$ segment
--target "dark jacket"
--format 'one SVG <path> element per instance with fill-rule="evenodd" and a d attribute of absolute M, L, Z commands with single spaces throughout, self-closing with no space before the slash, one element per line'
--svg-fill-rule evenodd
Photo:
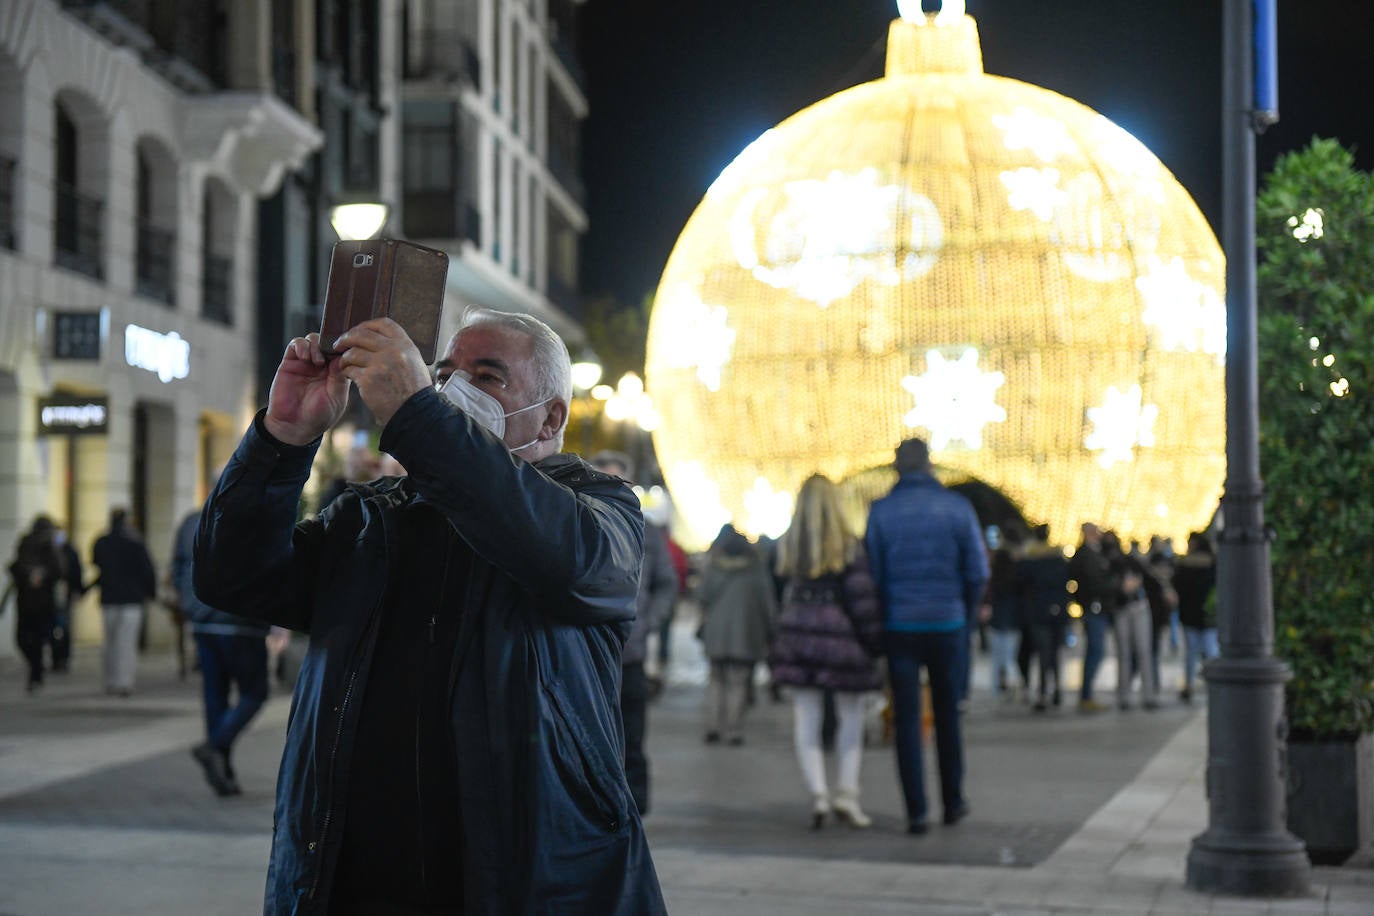
<path fill-rule="evenodd" d="M 865 539 L 871 569 L 884 610 L 885 624 L 888 630 L 913 632 L 949 632 L 963 627 L 980 604 L 990 568 L 976 514 L 966 498 L 942 486 L 930 473 L 904 474 L 889 494 L 872 503 Z"/>
<path fill-rule="evenodd" d="M 199 527 L 200 513 L 194 512 L 184 518 L 177 531 L 171 565 L 170 574 L 173 587 L 177 590 L 181 611 L 190 622 L 194 632 L 217 635 L 265 636 L 269 628 L 266 624 L 222 611 L 212 607 L 199 599 L 194 591 L 193 572 L 194 538 Z"/>
<path fill-rule="evenodd" d="M 1178 559 L 1175 566 L 1173 584 L 1177 597 L 1180 625 L 1194 629 L 1214 628 L 1217 624 L 1213 607 L 1209 613 L 1208 600 L 1215 588 L 1216 578 L 1215 558 L 1211 552 L 1203 550 L 1194 550 Z"/>
<path fill-rule="evenodd" d="M 1058 626 L 1066 624 L 1068 565 L 1060 551 L 1044 543 L 1032 543 L 1015 564 L 1016 590 L 1022 604 L 1024 618 L 1031 626 Z"/>
<path fill-rule="evenodd" d="M 66 570 L 61 552 L 49 529 L 45 532 L 31 532 L 21 539 L 16 550 L 16 555 L 9 568 L 16 595 L 17 620 L 21 626 L 42 627 L 59 610 L 57 587 L 65 578 Z"/>
<path fill-rule="evenodd" d="M 641 664 L 645 661 L 647 637 L 650 632 L 656 632 L 671 616 L 678 592 L 679 582 L 669 549 L 666 532 L 660 527 L 646 522 L 644 529 L 643 557 L 636 604 L 637 611 L 633 627 L 626 641 L 622 657 L 622 665 Z"/>
<path fill-rule="evenodd" d="M 1115 610 L 1117 585 L 1111 559 L 1106 556 L 1101 548 L 1095 548 L 1083 542 L 1068 563 L 1068 577 L 1076 582 L 1075 600 L 1082 606 L 1085 615 L 1111 614 Z"/>
<path fill-rule="evenodd" d="M 1024 609 L 1016 588 L 1015 574 L 1016 558 L 1012 548 L 1004 545 L 993 552 L 990 562 L 990 576 L 988 587 L 987 601 L 991 608 L 990 623 L 993 629 L 1000 631 L 1019 631 L 1026 623 Z"/>
<path fill-rule="evenodd" d="M 623 736 L 618 704 L 622 644 L 632 624 L 642 546 L 642 518 L 630 489 L 571 455 L 555 455 L 533 466 L 512 457 L 504 445 L 429 388 L 405 402 L 384 429 L 380 446 L 408 468 L 409 477 L 355 486 L 318 515 L 295 524 L 296 508 L 318 444 L 296 448 L 272 441 L 258 417 L 231 460 L 202 514 L 193 564 L 195 592 L 216 607 L 310 633 L 309 647 L 298 679 L 279 779 L 266 907 L 267 913 L 326 913 L 342 836 L 349 762 L 388 578 L 399 508 L 422 498 L 445 516 L 469 551 L 456 554 L 465 595 L 451 675 L 450 719 L 460 802 L 465 912 L 476 914 L 591 913 L 620 914 L 664 912 L 658 882 L 622 767 Z"/>
<path fill-rule="evenodd" d="M 786 584 L 768 665 L 775 684 L 856 692 L 877 690 L 882 683 L 875 659 L 880 655 L 882 624 L 875 588 L 865 557 L 861 554 L 841 573 L 814 579 L 793 578 Z"/>
<path fill-rule="evenodd" d="M 100 604 L 105 605 L 139 604 L 156 596 L 156 577 L 150 555 L 142 540 L 127 527 L 119 527 L 99 537 L 93 546 L 93 562 L 100 570 L 96 584 L 100 591 Z"/>

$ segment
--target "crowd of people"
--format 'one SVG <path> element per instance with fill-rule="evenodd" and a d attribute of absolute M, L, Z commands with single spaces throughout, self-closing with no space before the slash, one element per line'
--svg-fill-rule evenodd
<path fill-rule="evenodd" d="M 1094 693 L 1109 641 L 1115 643 L 1117 709 L 1158 709 L 1162 701 L 1160 658 L 1167 640 L 1183 637 L 1183 681 L 1177 699 L 1192 702 L 1202 662 L 1218 654 L 1215 618 L 1215 563 L 1211 539 L 1202 531 L 1190 535 L 1186 554 L 1176 556 L 1166 537 L 1124 547 L 1115 533 L 1084 523 L 1076 548 L 1055 547 L 1048 527 L 1011 524 L 981 528 L 968 500 L 934 480 L 925 443 L 911 438 L 896 450 L 897 485 L 873 505 L 862 540 L 849 531 L 835 484 L 819 474 L 807 480 L 797 495 L 792 523 L 779 541 L 754 544 L 727 524 L 707 552 L 694 597 L 703 618 L 698 634 L 710 666 L 705 741 L 744 744 L 743 719 L 756 666 L 766 661 L 772 687 L 792 695 L 795 753 L 811 801 L 810 822 L 820 828 L 832 817 L 859 828 L 872 822 L 858 802 L 865 697 L 884 690 L 911 834 L 925 834 L 930 820 L 922 770 L 923 689 L 934 726 L 943 823 L 956 824 L 970 813 L 963 789 L 961 717 L 968 709 L 973 654 L 980 645 L 990 654 L 990 693 L 1005 702 L 1021 699 L 1037 714 L 1064 705 L 1064 648 L 1081 640 L 1083 657 L 1076 709 L 1085 714 L 1109 709 Z M 833 709 L 838 772 L 835 793 L 829 792 L 820 740 L 822 709 Z"/>
<path fill-rule="evenodd" d="M 194 633 L 205 698 L 205 737 L 191 751 L 217 795 L 238 794 L 232 744 L 266 699 L 268 627 L 294 630 L 304 642 L 278 785 L 277 817 L 266 909 L 375 912 L 379 906 L 438 911 L 575 904 L 588 912 L 662 912 L 662 900 L 640 819 L 650 810 L 650 763 L 644 750 L 650 700 L 661 690 L 674 604 L 687 590 L 686 557 L 632 494 L 633 462 L 616 452 L 586 460 L 561 452 L 571 393 L 569 353 L 554 331 L 533 317 L 477 310 L 467 313 L 433 373 L 395 322 L 370 319 L 324 347 L 316 334 L 291 340 L 261 410 L 204 505 L 178 528 L 170 586 Z M 1075 617 L 1082 620 L 1085 659 L 1078 709 L 1101 710 L 1092 689 L 1111 632 L 1117 645 L 1119 706 L 1160 704 L 1159 643 L 1175 613 L 1188 639 L 1182 700 L 1192 699 L 1198 661 L 1217 651 L 1210 615 L 1215 574 L 1207 538 L 1197 534 L 1177 559 L 1166 541 L 1131 549 L 1089 524 L 1072 552 L 1053 547 L 1047 528 L 983 528 L 969 501 L 934 478 L 927 443 L 913 437 L 895 449 L 896 486 L 872 504 L 862 537 L 849 526 L 836 483 L 818 474 L 801 485 L 790 526 L 777 543 L 757 544 L 727 524 L 703 557 L 691 595 L 701 612 L 697 635 L 710 666 L 704 741 L 742 747 L 757 665 L 767 663 L 774 697 L 791 699 L 795 751 L 811 827 L 872 824 L 859 799 L 867 698 L 885 693 L 909 833 L 926 834 L 935 812 L 924 781 L 924 709 L 934 722 L 940 821 L 953 826 L 968 816 L 961 720 L 968 706 L 974 635 L 987 633 L 994 693 L 1028 697 L 1038 713 L 1063 703 L 1060 655 Z M 30 692 L 43 684 L 45 646 L 57 671 L 68 663 L 71 603 L 87 588 L 99 588 L 105 626 L 104 681 L 110 694 L 130 695 L 144 606 L 158 592 L 152 559 L 124 511 L 117 509 L 91 552 L 100 576 L 86 585 L 76 553 L 50 518 L 37 518 L 9 566 Z M 327 491 L 317 513 L 298 514 L 317 447 L 346 408 L 351 383 L 381 425 L 386 466 L 362 462 Z M 835 775 L 827 776 L 826 718 L 834 718 Z M 658 634 L 658 678 L 651 677 L 650 634 Z"/>

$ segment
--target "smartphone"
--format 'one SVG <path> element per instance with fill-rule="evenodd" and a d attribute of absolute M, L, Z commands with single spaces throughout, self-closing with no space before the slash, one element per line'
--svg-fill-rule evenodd
<path fill-rule="evenodd" d="M 449 258 L 446 252 L 395 239 L 342 240 L 334 244 L 320 332 L 321 347 L 328 356 L 338 355 L 329 347 L 344 331 L 371 318 L 389 317 L 401 325 L 420 352 L 427 365 L 435 362 Z"/>

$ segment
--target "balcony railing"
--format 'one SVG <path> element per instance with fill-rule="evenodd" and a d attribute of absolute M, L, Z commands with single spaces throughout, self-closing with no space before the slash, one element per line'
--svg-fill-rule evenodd
<path fill-rule="evenodd" d="M 69 185 L 59 182 L 56 187 L 55 212 L 55 260 L 58 265 L 97 278 L 103 278 L 103 264 L 100 256 L 104 202 L 99 199 L 81 194 Z"/>
<path fill-rule="evenodd" d="M 202 318 L 226 325 L 233 325 L 231 304 L 233 259 L 218 256 L 207 252 L 203 259 L 202 292 Z"/>
<path fill-rule="evenodd" d="M 142 295 L 172 305 L 175 300 L 175 256 L 176 236 L 174 232 L 161 229 L 144 220 L 139 220 L 137 228 L 136 272 L 137 290 Z"/>
<path fill-rule="evenodd" d="M 0 247 L 16 249 L 17 235 L 15 225 L 14 193 L 15 189 L 16 160 L 6 157 L 0 156 Z"/>

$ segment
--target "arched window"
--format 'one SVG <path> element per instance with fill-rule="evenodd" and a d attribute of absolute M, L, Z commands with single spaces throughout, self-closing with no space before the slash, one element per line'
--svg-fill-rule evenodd
<path fill-rule="evenodd" d="M 169 304 L 174 304 L 176 289 L 176 166 L 173 158 L 160 143 L 150 138 L 139 140 L 136 152 L 136 289 L 142 295 Z"/>
<path fill-rule="evenodd" d="M 233 288 L 234 242 L 237 237 L 237 201 L 233 193 L 219 179 L 211 178 L 206 181 L 203 207 L 202 318 L 229 325 L 233 324 Z"/>
<path fill-rule="evenodd" d="M 91 139 L 87 134 L 99 116 L 83 109 L 91 107 L 72 97 L 59 97 L 55 107 L 54 146 L 54 224 L 55 260 L 58 265 L 98 278 L 103 277 L 102 239 L 105 201 L 94 193 L 86 176 L 93 172 L 92 151 L 87 148 Z"/>

